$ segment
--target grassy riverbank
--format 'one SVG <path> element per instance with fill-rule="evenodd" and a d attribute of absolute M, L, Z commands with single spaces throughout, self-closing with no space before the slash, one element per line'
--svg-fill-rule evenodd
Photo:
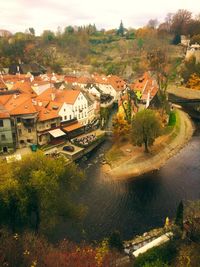
<path fill-rule="evenodd" d="M 102 167 L 104 173 L 108 175 L 111 179 L 124 179 L 134 177 L 153 170 L 158 169 L 165 164 L 167 160 L 178 152 L 189 140 L 192 136 L 194 128 L 192 123 L 188 115 L 180 110 L 176 110 L 176 122 L 174 126 L 169 126 L 165 130 L 164 134 L 156 139 L 154 144 L 151 149 L 150 153 L 144 153 L 144 147 L 136 147 L 129 143 L 122 143 L 114 144 L 112 148 L 106 154 L 106 159 L 108 163 Z"/>

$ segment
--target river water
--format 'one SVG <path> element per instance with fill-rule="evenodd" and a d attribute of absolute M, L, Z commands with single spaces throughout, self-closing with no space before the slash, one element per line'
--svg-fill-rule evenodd
<path fill-rule="evenodd" d="M 77 200 L 88 207 L 87 214 L 83 221 L 78 224 L 69 224 L 60 225 L 56 232 L 56 238 L 60 238 L 67 237 L 73 240 L 78 241 L 84 239 L 88 241 L 96 240 L 100 240 L 108 236 L 115 230 L 119 230 L 124 240 L 130 239 L 137 235 L 156 227 L 164 226 L 166 216 L 172 219 L 175 215 L 177 206 L 180 201 L 194 200 L 200 198 L 200 132 L 199 121 L 196 120 L 197 129 L 189 143 L 175 156 L 168 160 L 164 167 L 159 170 L 141 176 L 137 178 L 131 179 L 125 181 L 111 182 L 106 179 L 100 169 L 101 163 L 101 156 L 111 145 L 111 141 L 107 141 L 92 153 L 91 157 L 86 161 L 81 162 L 80 166 L 86 171 L 86 182 L 81 186 Z"/>

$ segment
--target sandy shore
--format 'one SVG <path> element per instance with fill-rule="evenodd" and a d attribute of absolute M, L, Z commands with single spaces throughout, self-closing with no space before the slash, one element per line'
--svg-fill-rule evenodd
<path fill-rule="evenodd" d="M 168 159 L 174 155 L 189 141 L 192 136 L 194 131 L 194 127 L 191 120 L 187 114 L 181 110 L 177 110 L 180 120 L 180 126 L 178 130 L 174 130 L 170 135 L 160 137 L 156 140 L 155 145 L 151 148 L 151 153 L 147 154 L 143 152 L 144 148 L 140 148 L 134 147 L 130 144 L 127 144 L 124 151 L 122 159 L 115 164 L 111 166 L 107 164 L 102 166 L 102 170 L 107 177 L 114 180 L 120 180 L 135 177 L 148 172 L 158 169 L 165 164 Z"/>

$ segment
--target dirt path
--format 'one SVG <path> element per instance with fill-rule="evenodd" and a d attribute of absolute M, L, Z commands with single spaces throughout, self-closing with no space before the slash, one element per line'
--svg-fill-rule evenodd
<path fill-rule="evenodd" d="M 141 152 L 138 156 L 130 155 L 130 157 L 116 167 L 112 168 L 107 164 L 103 167 L 104 173 L 114 180 L 131 178 L 159 168 L 165 164 L 167 160 L 174 155 L 189 141 L 192 136 L 194 129 L 194 127 L 188 115 L 184 112 L 180 110 L 177 110 L 180 120 L 180 126 L 179 130 L 174 138 L 171 138 L 171 141 L 163 139 L 157 147 L 157 149 L 152 150 L 152 152 L 148 154 Z"/>

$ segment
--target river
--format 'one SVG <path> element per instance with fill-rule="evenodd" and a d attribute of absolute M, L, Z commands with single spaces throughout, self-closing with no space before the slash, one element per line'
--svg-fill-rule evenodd
<path fill-rule="evenodd" d="M 95 150 L 87 161 L 83 161 L 80 165 L 86 172 L 86 182 L 80 187 L 79 196 L 75 201 L 80 202 L 88 207 L 87 215 L 82 222 L 78 224 L 74 223 L 60 225 L 53 237 L 57 239 L 66 237 L 78 242 L 83 239 L 88 241 L 99 240 L 109 236 L 112 231 L 119 230 L 124 240 L 132 239 L 135 235 L 140 234 L 152 228 L 163 226 L 165 222 L 165 217 L 174 218 L 177 206 L 180 201 L 194 200 L 200 198 L 200 133 L 199 120 L 195 121 L 197 129 L 188 144 L 175 156 L 168 160 L 164 167 L 159 170 L 141 176 L 135 179 L 131 179 L 124 181 L 111 182 L 106 179 L 100 169 L 101 163 L 101 156 L 111 145 L 111 141 L 104 142 L 99 148 Z"/>

